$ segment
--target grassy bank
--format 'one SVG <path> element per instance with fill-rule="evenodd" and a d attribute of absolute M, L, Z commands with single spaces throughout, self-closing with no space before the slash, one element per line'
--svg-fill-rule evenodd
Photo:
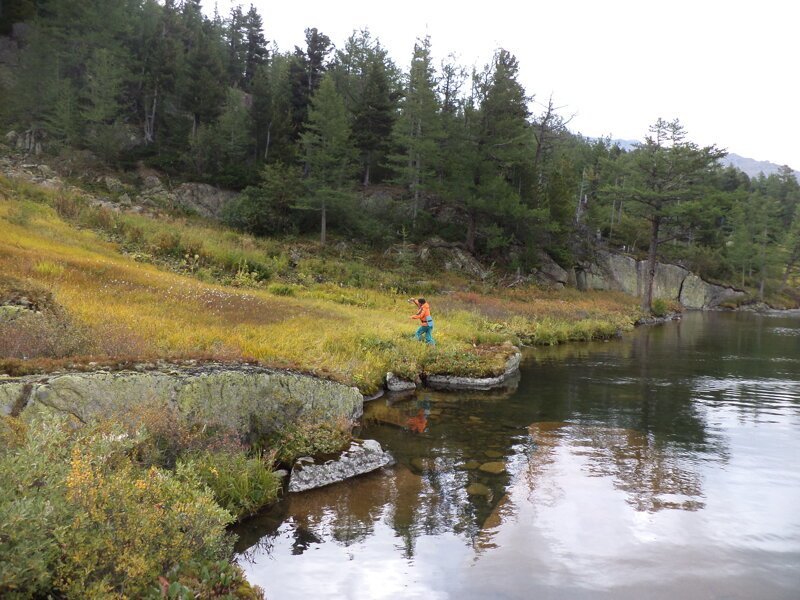
<path fill-rule="evenodd" d="M 491 375 L 501 372 L 508 350 L 502 343 L 548 344 L 610 336 L 631 327 L 638 314 L 634 300 L 616 293 L 545 292 L 534 288 L 506 290 L 433 269 L 423 272 L 406 258 L 371 257 L 362 249 L 319 251 L 305 241 L 283 246 L 274 241 L 259 240 L 186 218 L 122 215 L 89 205 L 80 194 L 45 190 L 16 181 L 0 178 L 0 268 L 8 288 L 28 286 L 31 295 L 47 297 L 67 315 L 71 326 L 62 328 L 60 348 L 69 352 L 41 352 L 37 347 L 12 351 L 13 331 L 5 331 L 6 358 L 26 356 L 25 366 L 6 361 L 6 369 L 48 368 L 44 358 L 78 361 L 120 360 L 140 357 L 246 359 L 273 366 L 295 368 L 355 385 L 367 393 L 377 390 L 387 370 L 411 377 L 420 373 Z M 437 320 L 435 349 L 410 339 L 414 328 L 406 298 L 411 293 L 430 296 Z"/>

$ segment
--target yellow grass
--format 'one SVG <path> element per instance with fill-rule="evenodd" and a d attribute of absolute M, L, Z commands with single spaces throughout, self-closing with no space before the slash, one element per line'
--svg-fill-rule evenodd
<path fill-rule="evenodd" d="M 39 198 L 35 203 L 16 194 L 0 201 L 0 273 L 49 287 L 56 302 L 96 332 L 124 328 L 142 341 L 150 354 L 167 357 L 217 356 L 228 359 L 250 358 L 270 365 L 297 368 L 357 385 L 365 392 L 376 390 L 388 369 L 410 376 L 423 372 L 448 372 L 477 375 L 495 373 L 501 369 L 508 349 L 497 348 L 503 341 L 552 344 L 569 340 L 608 336 L 631 326 L 638 313 L 633 300 L 620 294 L 545 292 L 532 289 L 491 294 L 460 292 L 430 298 L 436 320 L 436 349 L 411 339 L 416 323 L 409 318 L 414 308 L 398 293 L 325 284 L 295 285 L 290 296 L 271 294 L 267 289 L 247 289 L 218 285 L 132 260 L 95 232 L 77 229 L 64 221 Z M 210 233 L 187 224 L 177 233 L 219 239 L 224 233 Z"/>

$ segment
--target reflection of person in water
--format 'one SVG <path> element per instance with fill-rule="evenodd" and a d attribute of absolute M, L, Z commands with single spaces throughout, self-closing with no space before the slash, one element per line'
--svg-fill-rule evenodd
<path fill-rule="evenodd" d="M 417 400 L 418 411 L 416 415 L 407 419 L 406 424 L 409 430 L 418 433 L 422 433 L 426 430 L 428 422 L 428 417 L 430 414 L 430 403 L 429 398 L 425 397 Z"/>

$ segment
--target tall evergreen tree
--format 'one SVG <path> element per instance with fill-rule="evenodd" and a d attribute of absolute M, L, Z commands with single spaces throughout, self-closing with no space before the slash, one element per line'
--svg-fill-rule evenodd
<path fill-rule="evenodd" d="M 629 156 L 629 171 L 624 186 L 617 186 L 610 190 L 616 199 L 632 203 L 649 225 L 649 249 L 645 285 L 641 303 L 643 310 L 650 311 L 659 246 L 662 242 L 665 226 L 680 227 L 682 214 L 686 208 L 680 205 L 702 198 L 704 176 L 716 167 L 717 161 L 726 154 L 713 146 L 701 148 L 686 139 L 686 131 L 677 119 L 669 122 L 659 119 L 649 129 L 650 135 Z"/>
<path fill-rule="evenodd" d="M 439 113 L 440 109 L 436 92 L 436 84 L 434 68 L 432 64 L 430 39 L 426 37 L 416 43 L 395 129 L 394 139 L 403 154 L 395 158 L 395 168 L 399 174 L 398 181 L 409 189 L 412 195 L 412 224 L 416 224 L 416 219 L 420 204 L 420 195 L 422 191 L 432 188 L 440 168 L 441 148 L 444 133 Z"/>
<path fill-rule="evenodd" d="M 325 246 L 327 233 L 327 214 L 330 207 L 342 198 L 342 190 L 346 189 L 353 174 L 356 151 L 352 144 L 351 133 L 343 100 L 337 91 L 333 79 L 330 75 L 326 75 L 312 99 L 306 131 L 301 138 L 308 167 L 308 184 L 312 206 L 320 211 L 320 243 Z"/>
<path fill-rule="evenodd" d="M 267 42 L 263 32 L 263 25 L 262 18 L 252 4 L 244 19 L 245 36 L 245 50 L 243 88 L 247 90 L 250 90 L 257 71 L 260 66 L 266 63 L 268 56 Z"/>
<path fill-rule="evenodd" d="M 384 164 L 394 119 L 393 113 L 394 105 L 390 97 L 389 82 L 383 61 L 373 60 L 369 65 L 366 75 L 364 89 L 355 108 L 352 127 L 353 138 L 360 155 L 361 168 L 363 175 L 362 182 L 365 187 L 370 184 L 370 174 L 375 165 Z"/>

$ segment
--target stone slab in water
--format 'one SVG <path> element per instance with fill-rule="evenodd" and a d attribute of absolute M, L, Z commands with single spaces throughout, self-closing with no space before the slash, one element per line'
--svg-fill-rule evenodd
<path fill-rule="evenodd" d="M 291 473 L 288 492 L 300 492 L 325 486 L 367 473 L 388 465 L 394 464 L 394 460 L 390 453 L 384 450 L 376 440 L 364 440 L 354 443 L 335 460 L 329 460 L 322 464 L 310 463 L 306 460 L 298 459 Z"/>
<path fill-rule="evenodd" d="M 436 389 L 455 390 L 488 390 L 496 387 L 503 386 L 510 377 L 519 371 L 519 367 L 521 360 L 521 353 L 517 352 L 507 360 L 504 372 L 500 375 L 495 377 L 479 378 L 432 374 L 427 377 L 426 382 L 428 386 Z"/>

